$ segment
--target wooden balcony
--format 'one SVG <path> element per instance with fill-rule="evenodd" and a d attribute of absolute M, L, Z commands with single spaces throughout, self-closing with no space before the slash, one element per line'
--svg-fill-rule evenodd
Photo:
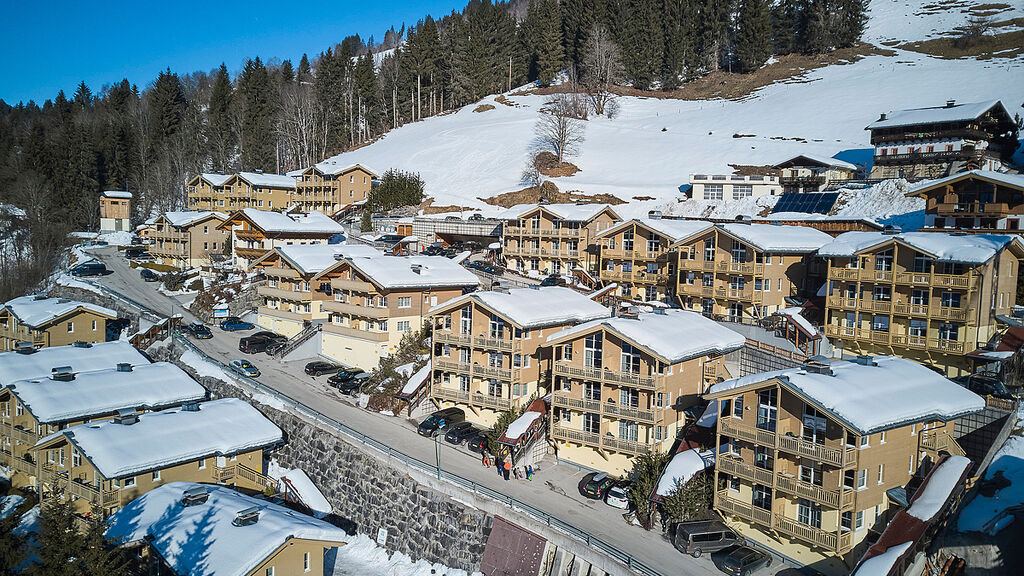
<path fill-rule="evenodd" d="M 558 237 L 577 238 L 583 235 L 583 229 L 578 228 L 574 229 L 568 228 L 537 228 L 505 225 L 503 229 L 503 235 L 508 236 L 543 237 Z"/>
<path fill-rule="evenodd" d="M 946 452 L 952 455 L 967 456 L 962 447 L 950 436 L 946 430 L 941 429 L 939 430 L 926 430 L 920 431 L 918 435 L 919 441 L 919 447 L 923 450 L 931 451 L 935 453 Z"/>
<path fill-rule="evenodd" d="M 372 294 L 377 292 L 373 284 L 366 282 L 341 278 L 331 278 L 330 284 L 333 289 L 362 293 L 363 294 Z"/>
<path fill-rule="evenodd" d="M 299 278 L 299 274 L 295 269 L 273 266 L 266 266 L 261 268 L 268 277 L 272 277 L 296 279 Z"/>
<path fill-rule="evenodd" d="M 554 374 L 577 379 L 606 383 L 619 386 L 623 385 L 653 391 L 664 389 L 664 375 L 645 376 L 637 374 L 616 371 L 605 368 L 577 366 L 565 361 L 559 361 L 554 364 Z"/>
<path fill-rule="evenodd" d="M 599 276 L 602 281 L 626 282 L 644 284 L 657 284 L 665 280 L 666 275 L 661 273 L 651 273 L 641 270 L 632 271 L 628 272 L 619 270 L 607 270 L 603 269 L 599 271 Z"/>
<path fill-rule="evenodd" d="M 765 527 L 771 529 L 772 527 L 772 512 L 729 497 L 727 491 L 718 491 L 715 496 L 714 503 L 714 507 L 728 515 L 732 515 Z"/>
<path fill-rule="evenodd" d="M 67 493 L 87 501 L 92 504 L 99 505 L 104 508 L 120 506 L 120 491 L 116 489 L 110 490 L 101 490 L 92 485 L 73 479 L 69 479 L 66 473 L 60 471 L 51 464 L 46 464 L 39 470 L 39 479 L 41 483 L 50 484 L 52 490 L 59 482 L 59 487 Z"/>
<path fill-rule="evenodd" d="M 852 546 L 852 533 L 843 531 L 835 532 L 830 532 L 802 523 L 779 514 L 729 497 L 728 491 L 717 491 L 715 497 L 715 508 L 729 515 L 738 517 L 750 522 L 784 534 L 816 547 L 823 548 L 841 554 L 849 550 Z"/>
<path fill-rule="evenodd" d="M 30 446 L 35 444 L 41 437 L 33 431 L 22 428 L 17 427 L 5 422 L 0 422 L 0 434 L 8 436 L 14 440 Z"/>
<path fill-rule="evenodd" d="M 716 261 L 708 261 L 700 259 L 684 259 L 680 258 L 678 262 L 678 267 L 680 270 L 699 271 L 706 271 L 711 272 L 715 270 L 716 266 Z"/>
<path fill-rule="evenodd" d="M 312 292 L 306 291 L 293 291 L 295 290 L 266 286 L 260 286 L 256 289 L 259 296 L 295 302 L 312 302 Z"/>
<path fill-rule="evenodd" d="M 301 322 L 312 319 L 312 314 L 308 313 L 300 313 L 294 312 L 284 309 L 273 308 L 265 306 L 260 306 L 257 310 L 258 314 L 278 318 L 295 322 Z"/>
<path fill-rule="evenodd" d="M 233 247 L 233 251 L 236 256 L 247 260 L 255 260 L 270 252 L 270 250 L 261 248 Z"/>
<path fill-rule="evenodd" d="M 715 291 L 713 286 L 704 286 L 699 283 L 689 284 L 680 283 L 677 287 L 677 292 L 684 295 L 697 296 L 712 298 L 714 297 Z"/>
<path fill-rule="evenodd" d="M 500 338 L 495 338 L 480 336 L 476 336 L 473 340 L 475 347 L 492 350 L 509 351 L 521 350 L 521 340 L 511 340 Z"/>
<path fill-rule="evenodd" d="M 435 330 L 433 333 L 433 340 L 437 343 L 445 343 L 460 346 L 472 346 L 472 335 L 464 334 L 466 335 L 451 332 L 447 332 Z"/>
<path fill-rule="evenodd" d="M 773 471 L 760 468 L 747 463 L 738 457 L 733 456 L 723 455 L 716 461 L 716 468 L 721 472 L 740 477 L 750 481 L 758 483 L 765 486 L 773 486 L 775 475 Z"/>
<path fill-rule="evenodd" d="M 386 332 L 369 331 L 346 326 L 332 322 L 323 323 L 322 331 L 326 333 L 335 334 L 341 336 L 354 338 L 376 342 L 387 342 L 390 338 L 390 334 Z"/>
<path fill-rule="evenodd" d="M 578 411 L 595 413 L 612 418 L 654 424 L 658 421 L 654 411 L 635 407 L 625 407 L 613 402 L 569 397 L 563 392 L 555 392 L 552 396 L 552 405 Z"/>
<path fill-rule="evenodd" d="M 998 218 L 1011 214 L 1009 203 L 960 202 L 962 203 L 935 203 L 933 207 L 928 206 L 934 210 L 935 215 L 946 217 L 975 217 Z"/>
<path fill-rule="evenodd" d="M 321 303 L 322 308 L 327 311 L 340 314 L 364 318 L 379 319 L 387 319 L 390 315 L 390 308 L 369 307 L 332 300 L 326 300 Z"/>
<path fill-rule="evenodd" d="M 775 487 L 781 491 L 804 498 L 808 499 L 833 509 L 845 510 L 853 506 L 855 492 L 851 490 L 831 490 L 805 482 L 794 476 L 777 473 Z"/>
<path fill-rule="evenodd" d="M 897 334 L 889 332 L 834 325 L 825 325 L 825 334 L 830 337 L 838 338 L 911 349 L 936 351 L 949 353 L 964 354 L 966 342 L 945 339 L 931 338 L 906 334 Z"/>
<path fill-rule="evenodd" d="M 554 440 L 573 442 L 600 449 L 613 451 L 633 455 L 639 455 L 653 452 L 655 448 L 653 444 L 617 438 L 607 434 L 600 434 L 567 428 L 556 423 L 552 428 L 551 435 Z"/>
<path fill-rule="evenodd" d="M 763 275 L 765 265 L 752 262 L 743 262 L 719 261 L 716 267 L 719 272 L 749 275 Z"/>
<path fill-rule="evenodd" d="M 773 448 L 819 461 L 840 468 L 850 466 L 856 463 L 857 451 L 853 449 L 823 445 L 807 441 L 799 437 L 777 434 L 770 431 L 761 429 L 736 419 L 730 418 L 721 418 L 719 429 L 721 434 L 766 447 Z"/>
<path fill-rule="evenodd" d="M 481 407 L 499 411 L 504 411 L 512 408 L 512 400 L 508 398 L 497 397 L 484 394 L 478 392 L 474 393 L 453 389 L 438 385 L 433 385 L 430 390 L 431 395 L 435 400 L 451 402 L 465 405 Z"/>
<path fill-rule="evenodd" d="M 752 286 L 742 288 L 738 288 L 730 286 L 724 287 L 716 287 L 714 293 L 716 299 L 732 300 L 756 303 L 763 301 L 763 292 L 758 290 L 754 290 Z"/>
<path fill-rule="evenodd" d="M 24 459 L 24 457 L 12 456 L 9 458 L 10 466 L 16 471 L 31 476 L 37 476 L 37 466 L 36 462 L 31 462 Z"/>
<path fill-rule="evenodd" d="M 871 282 L 876 283 L 891 283 L 914 286 L 925 286 L 945 288 L 955 288 L 967 290 L 974 290 L 977 285 L 977 276 L 969 273 L 963 274 L 943 274 L 928 272 L 920 272 L 843 268 L 831 267 L 829 275 L 830 280 Z"/>
<path fill-rule="evenodd" d="M 605 248 L 601 248 L 601 257 L 606 258 L 620 260 L 647 261 L 655 261 L 659 259 L 666 253 L 664 250 L 650 251 L 643 249 L 626 250 L 619 248 L 615 249 Z"/>
<path fill-rule="evenodd" d="M 258 489 L 263 490 L 268 488 L 276 491 L 278 482 L 276 480 L 244 465 L 239 463 L 225 465 L 214 470 L 214 478 L 219 483 L 245 486 L 251 489 Z"/>

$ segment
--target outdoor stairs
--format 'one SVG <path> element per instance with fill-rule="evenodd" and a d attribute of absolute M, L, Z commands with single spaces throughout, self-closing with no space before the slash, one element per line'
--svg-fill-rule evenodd
<path fill-rule="evenodd" d="M 288 340 L 288 342 L 274 354 L 274 358 L 282 359 L 321 331 L 323 323 L 315 322 L 303 329 L 300 333 Z"/>

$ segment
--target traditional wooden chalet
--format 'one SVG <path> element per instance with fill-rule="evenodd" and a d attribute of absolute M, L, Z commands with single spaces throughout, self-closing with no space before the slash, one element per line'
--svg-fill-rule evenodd
<path fill-rule="evenodd" d="M 869 530 L 881 531 L 891 516 L 889 490 L 906 486 L 919 472 L 925 473 L 944 455 L 965 455 L 954 438 L 954 419 L 984 409 L 984 399 L 916 362 L 900 358 L 863 356 L 854 361 L 826 363 L 812 361 L 803 367 L 742 377 L 715 385 L 706 397 L 718 402 L 714 508 L 748 539 L 831 572 L 847 573 L 862 551 Z"/>
<path fill-rule="evenodd" d="M 211 260 L 211 255 L 224 253 L 230 233 L 219 226 L 229 217 L 224 213 L 209 211 L 188 211 L 186 212 L 167 212 L 157 217 L 153 223 L 154 230 L 151 234 L 149 251 L 158 263 L 175 266 L 181 269 L 193 268 L 209 264 Z"/>
<path fill-rule="evenodd" d="M 591 321 L 555 333 L 547 338 L 546 345 L 552 348 L 551 433 L 560 457 L 619 476 L 625 475 L 632 467 L 634 457 L 641 454 L 668 451 L 686 422 L 684 410 L 697 403 L 699 398 L 712 384 L 729 377 L 722 355 L 743 347 L 745 340 L 743 336 L 694 312 L 656 308 L 650 313 L 633 313 Z"/>
<path fill-rule="evenodd" d="M 201 173 L 189 179 L 186 185 L 189 209 L 195 211 L 222 211 L 228 209 L 228 193 L 231 188 L 227 183 L 232 179 L 232 175 L 213 173 Z"/>
<path fill-rule="evenodd" d="M 542 204 L 538 205 L 520 205 L 505 211 L 501 218 L 506 221 L 501 238 L 502 254 L 509 267 L 522 273 L 567 275 L 577 268 L 593 273 L 597 266 L 597 253 L 588 250 L 600 232 L 609 228 L 621 220 L 612 207 L 606 204 Z"/>
<path fill-rule="evenodd" d="M 828 188 L 834 188 L 855 177 L 859 169 L 856 165 L 833 158 L 815 155 L 801 154 L 778 164 L 773 167 L 780 170 L 780 181 L 784 193 L 794 193 L 821 192 Z"/>
<path fill-rule="evenodd" d="M 35 348 L 62 346 L 81 341 L 91 343 L 107 341 L 106 322 L 117 319 L 117 312 L 103 306 L 60 298 L 51 298 L 41 295 L 29 295 L 16 298 L 4 303 L 0 311 L 0 351 L 14 350 L 21 343 L 26 342 Z"/>
<path fill-rule="evenodd" d="M 1024 175 L 999 173 L 987 170 L 971 170 L 926 183 L 909 191 L 906 195 L 926 199 L 925 220 L 925 230 L 946 231 L 954 230 L 967 233 L 1020 233 L 1024 225 Z"/>
<path fill-rule="evenodd" d="M 944 106 L 884 112 L 879 119 L 866 127 L 871 133 L 871 142 L 875 149 L 871 178 L 940 178 L 966 170 L 980 169 L 998 171 L 1004 170 L 1018 145 L 1016 122 L 1000 101 L 991 101 L 957 104 L 955 100 L 948 100 Z"/>
<path fill-rule="evenodd" d="M 296 189 L 291 201 L 302 210 L 307 212 L 318 211 L 332 215 L 353 205 L 365 202 L 378 176 L 373 170 L 359 164 L 348 165 L 340 164 L 335 159 L 329 159 L 304 169 L 289 172 L 288 176 L 296 179 Z"/>
<path fill-rule="evenodd" d="M 100 232 L 114 232 L 131 231 L 130 223 L 131 213 L 130 205 L 133 195 L 126 191 L 105 191 L 100 193 L 99 202 L 99 214 Z"/>
<path fill-rule="evenodd" d="M 298 244 L 327 244 L 332 236 L 342 234 L 344 230 L 342 226 L 327 216 L 319 212 L 302 213 L 298 212 L 281 213 L 251 208 L 246 208 L 231 214 L 219 227 L 231 232 L 231 253 L 235 265 L 246 271 L 253 261 L 258 259 L 277 247 Z"/>
<path fill-rule="evenodd" d="M 1024 243 L 1016 236 L 980 235 L 917 232 L 893 233 L 853 232 L 841 235 L 821 248 L 817 254 L 827 260 L 828 280 L 825 331 L 836 349 L 861 354 L 893 354 L 941 369 L 953 376 L 965 373 L 971 364 L 964 356 L 996 339 L 999 332 L 997 316 L 1011 314 L 1016 302 L 1019 260 L 1024 257 Z"/>

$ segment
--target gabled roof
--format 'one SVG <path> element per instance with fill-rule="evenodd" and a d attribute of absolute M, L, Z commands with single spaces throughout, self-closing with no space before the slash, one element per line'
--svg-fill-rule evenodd
<path fill-rule="evenodd" d="M 473 300 L 514 324 L 526 329 L 588 321 L 609 316 L 610 312 L 607 308 L 586 296 L 566 287 L 539 287 L 531 288 L 512 289 L 507 292 L 488 291 L 471 293 L 448 301 L 430 309 L 431 314 L 467 305 Z"/>
<path fill-rule="evenodd" d="M 671 309 L 658 312 L 639 313 L 636 318 L 613 317 L 590 321 L 555 333 L 546 339 L 549 344 L 559 343 L 591 332 L 600 327 L 607 329 L 664 361 L 671 364 L 702 356 L 724 354 L 740 348 L 746 343 L 743 336 L 695 312 Z"/>
<path fill-rule="evenodd" d="M 113 319 L 117 318 L 117 312 L 111 309 L 94 304 L 60 298 L 49 298 L 32 295 L 26 295 L 11 300 L 3 304 L 3 308 L 15 316 L 21 324 L 28 326 L 34 329 L 42 327 L 79 310 L 90 312 Z"/>
<path fill-rule="evenodd" d="M 826 167 L 833 167 L 856 171 L 858 167 L 851 163 L 834 158 L 810 154 L 800 154 L 775 165 L 774 168 L 784 168 L 798 166 L 816 165 Z"/>
<path fill-rule="evenodd" d="M 374 284 L 383 289 L 443 287 L 479 287 L 479 278 L 470 271 L 451 259 L 441 256 L 381 256 L 368 258 L 364 257 L 350 257 L 348 260 L 352 267 Z"/>
<path fill-rule="evenodd" d="M 344 232 L 344 228 L 328 216 L 318 211 L 312 211 L 307 214 L 297 213 L 286 213 L 258 210 L 254 208 L 245 208 L 235 212 L 221 226 L 227 226 L 241 218 L 248 220 L 253 226 L 267 233 L 286 234 L 290 233 L 303 234 L 339 234 Z"/>
<path fill-rule="evenodd" d="M 313 170 L 321 174 L 335 176 L 341 175 L 354 170 L 362 170 L 370 174 L 372 178 L 377 179 L 379 174 L 372 169 L 358 163 L 354 164 L 339 163 L 335 158 L 329 158 L 311 166 L 301 169 L 294 170 L 287 173 L 288 176 L 294 177 L 298 177 L 307 172 Z"/>
<path fill-rule="evenodd" d="M 594 238 L 600 238 L 612 235 L 632 224 L 641 226 L 659 234 L 667 239 L 670 244 L 677 241 L 711 229 L 714 224 L 703 220 L 687 220 L 652 218 L 635 218 L 617 224 L 596 234 Z"/>
<path fill-rule="evenodd" d="M 251 405 L 235 397 L 201 403 L 195 412 L 179 408 L 141 414 L 135 423 L 128 425 L 111 420 L 73 426 L 43 438 L 36 445 L 37 449 L 64 435 L 96 468 L 106 479 L 121 478 L 219 455 L 233 455 L 274 445 L 284 439 L 281 430 Z"/>
<path fill-rule="evenodd" d="M 206 398 L 206 390 L 177 366 L 166 362 L 139 365 L 130 371 L 120 371 L 113 367 L 107 369 L 78 373 L 72 381 L 57 381 L 47 377 L 41 377 L 13 382 L 7 386 L 20 400 L 40 423 L 53 423 L 89 419 L 115 414 L 120 409 L 160 409 Z"/>
<path fill-rule="evenodd" d="M 997 113 L 1000 112 L 1009 120 L 1009 115 L 999 100 L 989 100 L 981 102 L 956 104 L 949 106 L 942 106 L 892 111 L 885 113 L 885 119 L 880 119 L 868 125 L 865 129 L 869 130 L 941 123 L 959 122 L 977 119 L 994 108 L 998 107 Z"/>
<path fill-rule="evenodd" d="M 49 377 L 54 367 L 70 366 L 73 371 L 82 372 L 106 369 L 121 363 L 127 363 L 137 366 L 150 363 L 148 359 L 126 341 L 114 341 L 80 346 L 71 345 L 42 348 L 30 354 L 25 354 L 13 351 L 0 353 L 0 386 L 5 386 L 18 380 L 45 377 Z"/>
<path fill-rule="evenodd" d="M 608 209 L 616 219 L 622 219 L 609 204 L 524 204 L 516 205 L 499 213 L 497 219 L 508 220 L 517 220 L 538 209 L 544 210 L 561 220 L 579 222 L 587 222 L 596 217 Z"/>
<path fill-rule="evenodd" d="M 673 492 L 677 486 L 684 485 L 697 475 L 715 464 L 716 458 L 713 449 L 701 453 L 695 448 L 678 452 L 672 457 L 662 472 L 654 491 L 654 495 L 664 498 Z"/>
<path fill-rule="evenodd" d="M 925 196 L 928 192 L 938 190 L 943 192 L 946 185 L 965 180 L 981 180 L 1000 185 L 1007 186 L 1024 191 L 1024 174 L 1008 174 L 987 170 L 971 170 L 966 172 L 957 173 L 940 179 L 928 181 L 913 188 L 904 195 L 909 196 Z"/>
<path fill-rule="evenodd" d="M 140 496 L 113 515 L 108 522 L 107 537 L 122 544 L 146 541 L 176 574 L 205 574 L 215 576 L 243 576 L 250 573 L 276 551 L 293 539 L 311 540 L 327 542 L 327 547 L 342 545 L 350 539 L 344 531 L 326 522 L 267 501 L 246 495 L 224 486 L 183 482 L 172 482 L 156 488 Z M 185 507 L 181 502 L 184 492 L 196 489 L 205 489 L 208 496 L 205 502 Z M 253 524 L 237 526 L 233 523 L 238 513 L 254 507 L 259 509 L 259 519 Z"/>
<path fill-rule="evenodd" d="M 129 191 L 123 191 L 108 190 L 100 193 L 102 197 L 110 198 L 123 199 L 130 199 L 134 196 Z"/>
<path fill-rule="evenodd" d="M 219 187 L 225 184 L 234 174 L 210 173 L 201 173 L 193 177 L 193 180 L 203 180 L 215 187 Z"/>
<path fill-rule="evenodd" d="M 162 217 L 167 223 L 175 227 L 183 227 L 210 218 L 215 218 L 221 221 L 227 220 L 228 215 L 220 212 L 212 211 L 178 211 L 174 212 L 164 212 L 158 219 Z"/>
<path fill-rule="evenodd" d="M 831 236 L 819 230 L 805 226 L 746 223 L 730 223 L 718 225 L 720 229 L 728 235 L 754 247 L 761 251 L 779 253 L 807 253 L 814 252 L 832 240 Z"/>
<path fill-rule="evenodd" d="M 869 434 L 914 423 L 938 420 L 946 421 L 984 409 L 985 401 L 979 396 L 916 362 L 892 356 L 875 356 L 872 365 L 863 365 L 854 360 L 832 362 L 830 375 L 806 370 L 802 367 L 755 374 L 725 381 L 713 386 L 706 396 L 713 398 L 727 397 L 739 390 L 777 380 L 783 386 L 823 411 L 829 413 L 861 435 Z"/>
<path fill-rule="evenodd" d="M 352 257 L 377 257 L 382 256 L 383 252 L 368 245 L 358 244 L 308 244 L 304 245 L 291 245 L 278 247 L 253 263 L 257 264 L 277 254 L 301 273 L 316 275 L 338 264 L 340 259 Z"/>
<path fill-rule="evenodd" d="M 1003 249 L 1013 244 L 1018 250 L 1024 250 L 1024 243 L 1017 235 L 957 234 L 937 232 L 909 232 L 894 234 L 886 234 L 882 232 L 865 232 L 855 231 L 843 233 L 819 249 L 818 255 L 822 257 L 850 257 L 894 241 L 898 242 L 930 256 L 939 262 L 961 263 L 976 265 L 985 263 L 993 258 Z"/>
<path fill-rule="evenodd" d="M 275 174 L 256 172 L 240 172 L 234 175 L 234 176 L 247 182 L 255 186 L 262 186 L 276 188 L 295 189 L 296 183 L 294 178 L 286 175 Z"/>

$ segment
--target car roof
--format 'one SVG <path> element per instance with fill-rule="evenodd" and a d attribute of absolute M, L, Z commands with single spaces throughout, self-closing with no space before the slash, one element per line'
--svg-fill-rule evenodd
<path fill-rule="evenodd" d="M 736 548 L 736 549 L 729 553 L 728 557 L 737 559 L 738 560 L 744 560 L 750 557 L 758 555 L 763 554 L 762 552 L 746 546 Z"/>

